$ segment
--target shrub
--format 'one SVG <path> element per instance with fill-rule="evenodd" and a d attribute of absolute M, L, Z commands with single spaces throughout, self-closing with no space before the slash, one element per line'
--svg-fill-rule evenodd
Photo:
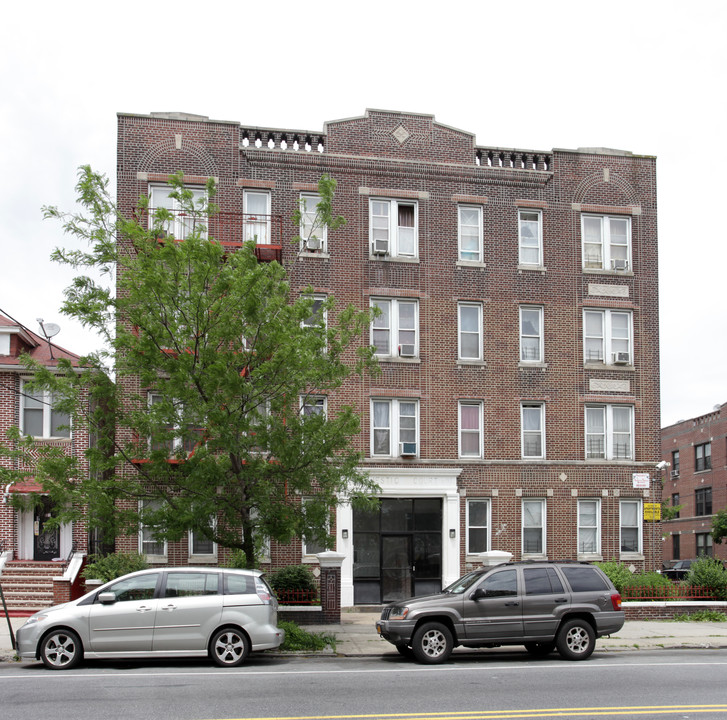
<path fill-rule="evenodd" d="M 613 561 L 607 562 L 595 563 L 609 578 L 618 592 L 622 592 L 623 588 L 631 585 L 635 576 L 631 572 L 628 567 L 620 563 Z"/>
<path fill-rule="evenodd" d="M 696 612 L 674 616 L 673 621 L 678 622 L 727 622 L 727 615 L 722 612 L 711 610 L 701 610 Z"/>
<path fill-rule="evenodd" d="M 134 553 L 115 553 L 104 556 L 94 555 L 89 557 L 89 561 L 84 568 L 81 575 L 86 579 L 98 579 L 107 582 L 128 573 L 148 568 L 148 564 L 145 556 Z"/>
<path fill-rule="evenodd" d="M 232 553 L 227 561 L 221 564 L 224 568 L 243 569 L 247 569 L 247 565 L 246 556 L 243 550 L 237 549 Z"/>
<path fill-rule="evenodd" d="M 276 592 L 283 591 L 306 591 L 313 592 L 317 591 L 317 585 L 315 577 L 312 572 L 308 567 L 301 565 L 282 568 L 275 572 L 270 576 L 269 581 L 271 586 Z"/>
<path fill-rule="evenodd" d="M 691 586 L 708 588 L 713 597 L 718 600 L 727 600 L 727 573 L 719 560 L 708 557 L 701 557 L 692 563 L 686 578 L 686 583 Z"/>
<path fill-rule="evenodd" d="M 316 651 L 325 649 L 329 644 L 335 652 L 336 642 L 336 636 L 323 633 L 313 633 L 301 628 L 296 624 L 290 621 L 279 621 L 278 626 L 285 630 L 285 641 L 280 647 L 281 650 L 294 651 Z"/>

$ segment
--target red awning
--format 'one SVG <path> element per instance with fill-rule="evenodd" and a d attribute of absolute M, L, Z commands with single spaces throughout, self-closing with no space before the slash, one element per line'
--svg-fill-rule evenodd
<path fill-rule="evenodd" d="M 30 479 L 25 481 L 12 484 L 8 491 L 11 493 L 42 493 L 43 491 L 42 486 L 34 479 Z"/>

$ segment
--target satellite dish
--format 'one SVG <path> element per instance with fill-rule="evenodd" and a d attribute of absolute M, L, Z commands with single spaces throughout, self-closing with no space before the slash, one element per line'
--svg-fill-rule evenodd
<path fill-rule="evenodd" d="M 41 325 L 45 336 L 48 338 L 54 337 L 56 335 L 60 332 L 60 326 L 54 323 L 45 323 Z"/>

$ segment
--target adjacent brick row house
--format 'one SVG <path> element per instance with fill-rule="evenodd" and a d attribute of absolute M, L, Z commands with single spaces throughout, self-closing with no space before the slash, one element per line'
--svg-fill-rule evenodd
<path fill-rule="evenodd" d="M 335 295 L 339 306 L 378 307 L 381 311 L 364 342 L 375 345 L 383 374 L 372 379 L 353 376 L 335 396 L 319 398 L 324 411 L 333 414 L 342 403 L 355 404 L 362 417 L 362 432 L 353 441 L 365 456 L 364 468 L 381 485 L 381 511 L 375 518 L 340 506 L 333 529 L 337 551 L 343 554 L 342 605 L 373 604 L 438 590 L 480 561 L 479 552 L 502 549 L 517 558 L 619 560 L 646 570 L 661 564 L 661 529 L 643 519 L 648 504 L 661 501 L 661 486 L 655 467 L 660 457 L 656 171 L 653 157 L 600 148 L 538 151 L 479 146 L 471 133 L 443 125 L 429 115 L 369 110 L 361 117 L 327 122 L 322 132 L 260 128 L 179 113 L 118 116 L 118 201 L 121 212 L 132 214 L 142 193 L 165 197 L 164 186 L 170 173 L 182 171 L 189 186 L 202 188 L 210 176 L 218 182 L 217 204 L 229 221 L 230 243 L 257 235 L 261 260 L 279 259 L 291 268 L 291 286 L 299 293 L 311 285 L 319 296 Z M 290 218 L 301 197 L 314 204 L 318 179 L 326 172 L 338 181 L 333 211 L 346 217 L 346 226 L 301 249 L 289 242 L 298 232 Z M 219 562 L 217 549 L 192 537 L 177 543 L 156 543 L 142 531 L 138 538 L 119 539 L 117 548 L 147 551 L 154 563 Z M 316 561 L 316 548 L 299 542 L 269 549 L 271 566 Z"/>
<path fill-rule="evenodd" d="M 681 506 L 676 517 L 663 523 L 664 534 L 663 557 L 665 563 L 682 559 L 690 559 L 705 555 L 727 560 L 727 547 L 723 544 L 714 546 L 711 534 L 713 514 L 727 507 L 727 403 L 715 406 L 712 412 L 687 420 L 683 420 L 662 429 L 662 459 L 670 464 L 665 473 L 664 499 L 674 507 Z"/>

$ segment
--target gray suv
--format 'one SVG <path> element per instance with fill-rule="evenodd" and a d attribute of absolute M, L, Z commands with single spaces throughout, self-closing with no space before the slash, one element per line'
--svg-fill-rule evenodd
<path fill-rule="evenodd" d="M 620 595 L 605 574 L 596 566 L 578 562 L 513 562 L 472 571 L 438 594 L 414 598 L 386 606 L 376 624 L 377 633 L 394 645 L 403 656 L 412 656 L 422 663 L 441 663 L 449 657 L 454 647 L 497 647 L 503 645 L 523 645 L 534 656 L 545 656 L 557 648 L 561 656 L 570 660 L 584 660 L 593 653 L 596 638 L 616 632 L 622 628 L 624 621 Z"/>

